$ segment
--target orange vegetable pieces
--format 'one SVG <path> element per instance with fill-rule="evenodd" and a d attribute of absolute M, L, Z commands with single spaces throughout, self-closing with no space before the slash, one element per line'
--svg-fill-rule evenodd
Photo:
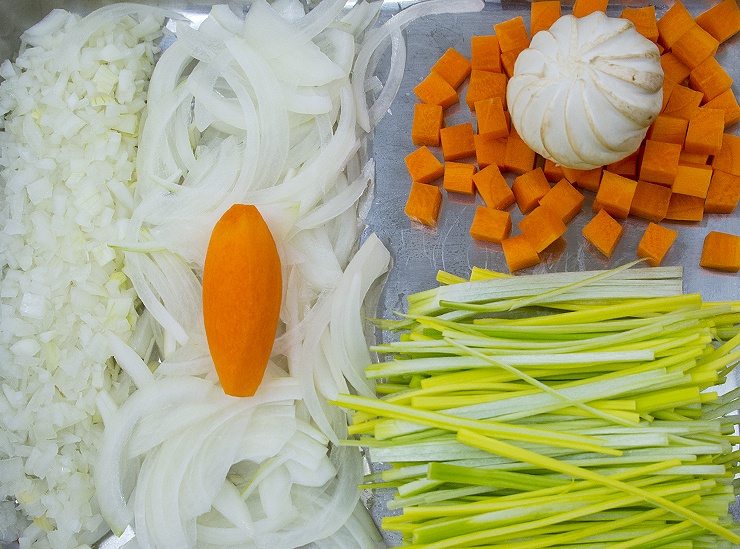
<path fill-rule="evenodd" d="M 630 215 L 646 219 L 657 223 L 663 220 L 667 212 L 672 192 L 670 188 L 665 186 L 644 181 L 638 181 L 635 190 L 630 208 Z"/>
<path fill-rule="evenodd" d="M 547 179 L 552 182 L 557 182 L 565 177 L 562 167 L 551 160 L 545 159 L 543 171 Z"/>
<path fill-rule="evenodd" d="M 674 143 L 667 143 L 651 140 L 646 140 L 641 162 L 640 167 L 639 179 L 646 181 L 667 185 L 672 185 L 676 175 L 682 146 Z"/>
<path fill-rule="evenodd" d="M 722 148 L 718 154 L 714 155 L 711 165 L 714 170 L 719 170 L 740 176 L 740 137 L 730 134 L 723 134 Z"/>
<path fill-rule="evenodd" d="M 582 229 L 582 233 L 585 238 L 602 253 L 608 258 L 613 252 L 623 233 L 623 227 L 613 217 L 609 215 L 605 209 L 601 209 Z"/>
<path fill-rule="evenodd" d="M 563 168 L 563 172 L 566 179 L 572 183 L 577 185 L 581 188 L 595 192 L 598 191 L 602 177 L 603 167 L 599 167 L 591 170 L 579 170 L 568 168 Z"/>
<path fill-rule="evenodd" d="M 518 16 L 494 25 L 494 32 L 499 38 L 499 43 L 502 54 L 506 52 L 520 52 L 529 47 L 530 42 L 530 38 L 522 17 Z"/>
<path fill-rule="evenodd" d="M 740 10 L 736 0 L 723 0 L 723 1 L 702 13 L 695 18 L 696 23 L 704 29 L 718 41 L 723 42 L 735 34 L 740 31 Z"/>
<path fill-rule="evenodd" d="M 488 136 L 482 136 L 475 133 L 474 140 L 476 158 L 479 168 L 484 168 L 490 165 L 495 165 L 502 170 L 505 170 L 505 160 L 508 138 L 492 138 Z"/>
<path fill-rule="evenodd" d="M 475 104 L 478 134 L 496 138 L 508 137 L 510 131 L 508 122 L 504 110 L 503 103 L 500 97 L 494 97 L 489 99 L 478 101 Z"/>
<path fill-rule="evenodd" d="M 257 208 L 251 205 L 236 204 L 227 210 L 215 225 L 210 237 L 204 265 L 202 291 L 204 324 L 208 345 L 222 388 L 227 395 L 242 397 L 254 395 L 261 382 L 270 357 L 278 324 L 282 297 L 281 262 L 273 236 Z"/>
<path fill-rule="evenodd" d="M 667 50 L 671 49 L 674 43 L 687 31 L 696 24 L 692 16 L 680 1 L 676 1 L 673 5 L 657 22 L 659 34 L 658 42 Z"/>
<path fill-rule="evenodd" d="M 436 227 L 440 208 L 442 200 L 441 190 L 435 185 L 430 185 L 413 181 L 411 190 L 405 207 L 404 212 L 411 220 L 430 227 Z"/>
<path fill-rule="evenodd" d="M 546 206 L 558 213 L 563 223 L 568 223 L 581 211 L 584 200 L 583 194 L 576 189 L 567 179 L 563 178 L 554 185 L 539 201 L 540 206 Z"/>
<path fill-rule="evenodd" d="M 459 100 L 456 90 L 441 76 L 437 73 L 431 71 L 430 74 L 416 86 L 413 90 L 418 99 L 425 103 L 439 105 L 444 109 L 448 108 L 458 102 Z"/>
<path fill-rule="evenodd" d="M 472 164 L 455 162 L 446 162 L 444 171 L 443 186 L 446 191 L 472 195 L 476 192 L 473 182 L 473 176 L 476 171 L 476 166 Z"/>
<path fill-rule="evenodd" d="M 515 202 L 515 196 L 499 169 L 494 163 L 473 174 L 473 181 L 477 190 L 488 207 L 502 210 L 507 208 Z"/>
<path fill-rule="evenodd" d="M 443 109 L 440 105 L 421 103 L 416 103 L 414 107 L 414 114 L 412 124 L 412 142 L 418 146 L 431 146 L 436 147 L 440 145 L 440 130 L 443 124 Z"/>
<path fill-rule="evenodd" d="M 437 61 L 430 70 L 438 74 L 455 89 L 459 87 L 470 74 L 471 68 L 471 62 L 463 55 L 453 48 L 449 48 Z"/>
<path fill-rule="evenodd" d="M 405 157 L 406 166 L 413 182 L 428 183 L 444 175 L 444 166 L 430 150 L 426 146 L 422 146 Z"/>
<path fill-rule="evenodd" d="M 479 101 L 495 97 L 501 98 L 503 104 L 505 104 L 506 98 L 506 90 L 508 79 L 506 74 L 487 71 L 477 70 L 473 70 L 471 73 L 467 91 L 465 97 L 465 102 L 471 111 L 475 111 L 475 103 Z"/>
<path fill-rule="evenodd" d="M 658 115 L 648 130 L 646 138 L 652 140 L 669 143 L 676 143 L 683 146 L 689 121 L 687 119 L 675 117 L 667 115 Z"/>
<path fill-rule="evenodd" d="M 628 217 L 637 182 L 608 171 L 604 171 L 602 177 L 600 186 L 596 195 L 595 200 L 599 207 L 606 210 L 611 216 L 624 219 Z"/>
<path fill-rule="evenodd" d="M 513 132 L 507 140 L 507 143 L 504 161 L 505 170 L 518 174 L 523 174 L 533 169 L 535 162 L 535 152 L 520 138 Z"/>
<path fill-rule="evenodd" d="M 680 158 L 680 163 L 706 164 L 708 163 L 710 155 L 706 154 L 698 153 L 690 153 L 684 150 L 682 150 Z"/>
<path fill-rule="evenodd" d="M 657 42 L 659 35 L 654 5 L 641 8 L 625 8 L 622 12 L 620 16 L 633 22 L 637 31 L 644 36 L 653 42 Z"/>
<path fill-rule="evenodd" d="M 501 242 L 508 268 L 511 273 L 538 264 L 540 260 L 538 253 L 524 234 L 519 234 L 512 237 L 505 239 Z"/>
<path fill-rule="evenodd" d="M 724 122 L 725 128 L 739 121 L 740 121 L 740 106 L 732 90 L 728 89 L 721 93 L 715 98 L 710 100 L 704 104 L 705 108 L 719 109 L 724 111 L 725 115 Z"/>
<path fill-rule="evenodd" d="M 484 36 L 471 36 L 471 70 L 479 70 L 502 73 L 501 57 L 501 53 L 498 36 L 494 35 L 488 35 Z"/>
<path fill-rule="evenodd" d="M 699 108 L 694 111 L 690 117 L 684 145 L 686 151 L 713 155 L 720 153 L 722 146 L 722 138 L 724 130 L 724 115 L 723 111 L 716 109 Z"/>
<path fill-rule="evenodd" d="M 711 268 L 731 272 L 738 272 L 740 269 L 740 236 L 722 232 L 712 231 L 705 238 L 699 265 L 706 268 Z"/>
<path fill-rule="evenodd" d="M 584 17 L 595 11 L 599 11 L 606 12 L 608 0 L 575 0 L 572 11 L 572 15 L 576 17 Z"/>
<path fill-rule="evenodd" d="M 710 56 L 691 71 L 689 78 L 689 83 L 690 87 L 703 93 L 705 102 L 713 99 L 731 87 L 733 80 L 725 70 L 721 66 L 714 56 Z"/>
<path fill-rule="evenodd" d="M 712 175 L 712 171 L 711 167 L 704 165 L 683 163 L 678 165 L 677 174 L 671 189 L 675 193 L 699 197 L 704 199 L 709 188 Z"/>
<path fill-rule="evenodd" d="M 505 75 L 510 79 L 514 74 L 515 63 L 517 59 L 520 52 L 518 51 L 510 51 L 506 52 L 502 52 L 501 56 L 502 68 Z"/>
<path fill-rule="evenodd" d="M 646 229 L 638 245 L 637 252 L 638 256 L 646 259 L 649 264 L 655 267 L 659 265 L 677 237 L 678 232 L 676 231 L 651 222 Z"/>
<path fill-rule="evenodd" d="M 665 219 L 674 221 L 697 222 L 702 220 L 704 209 L 704 199 L 698 197 L 676 193 L 672 193 Z"/>
<path fill-rule="evenodd" d="M 705 201 L 704 210 L 707 213 L 728 214 L 734 211 L 740 199 L 740 176 L 719 170 L 714 170 L 712 175 L 710 184 Z"/>
<path fill-rule="evenodd" d="M 531 3 L 530 37 L 533 37 L 538 32 L 542 30 L 548 30 L 553 23 L 561 17 L 561 6 L 559 0 L 538 0 Z"/>
<path fill-rule="evenodd" d="M 478 206 L 476 210 L 470 230 L 470 234 L 474 239 L 501 244 L 503 240 L 509 237 L 512 227 L 511 217 L 509 212 L 483 206 Z"/>
<path fill-rule="evenodd" d="M 661 66 L 664 72 L 664 80 L 678 84 L 682 83 L 690 76 L 691 70 L 677 57 L 672 52 L 668 51 L 660 56 Z"/>
<path fill-rule="evenodd" d="M 550 190 L 550 185 L 543 173 L 542 169 L 538 167 L 523 174 L 515 178 L 511 188 L 515 196 L 518 207 L 523 214 L 527 214 L 535 208 L 539 202 Z"/>
<path fill-rule="evenodd" d="M 517 225 L 518 227 L 529 241 L 537 252 L 540 253 L 566 232 L 567 228 L 563 222 L 559 213 L 555 210 L 545 205 L 540 205 L 525 216 Z"/>
<path fill-rule="evenodd" d="M 457 160 L 469 157 L 475 156 L 475 148 L 474 135 L 472 123 L 468 122 L 440 129 L 440 139 L 444 160 Z"/>
<path fill-rule="evenodd" d="M 706 59 L 716 53 L 719 45 L 718 41 L 698 25 L 695 24 L 683 34 L 672 45 L 671 50 L 681 61 L 691 69 L 693 69 Z"/>
<path fill-rule="evenodd" d="M 691 89 L 685 86 L 676 84 L 673 88 L 669 96 L 662 114 L 664 114 L 682 118 L 689 119 L 691 114 L 700 106 L 703 99 L 703 93 L 699 91 Z"/>
<path fill-rule="evenodd" d="M 638 170 L 638 166 L 641 150 L 639 149 L 623 159 L 607 165 L 606 169 L 611 172 L 626 177 L 633 179 L 637 179 Z"/>

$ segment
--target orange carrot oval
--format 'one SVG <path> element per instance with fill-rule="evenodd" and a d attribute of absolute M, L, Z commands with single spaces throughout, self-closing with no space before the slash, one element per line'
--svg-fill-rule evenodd
<path fill-rule="evenodd" d="M 281 263 L 273 237 L 257 208 L 251 205 L 236 204 L 229 209 L 216 224 L 211 235 L 206 256 L 203 275 L 203 312 L 207 340 L 220 382 L 226 394 L 233 396 L 253 396 L 259 386 L 270 356 L 278 324 L 282 293 Z"/>

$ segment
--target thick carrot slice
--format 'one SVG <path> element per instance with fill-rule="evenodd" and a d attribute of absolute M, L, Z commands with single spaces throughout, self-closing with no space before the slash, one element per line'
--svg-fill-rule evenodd
<path fill-rule="evenodd" d="M 584 200 L 583 194 L 579 191 L 566 179 L 562 177 L 539 201 L 540 206 L 548 206 L 559 214 L 562 221 L 567 224 L 581 211 Z"/>
<path fill-rule="evenodd" d="M 637 182 L 608 171 L 604 171 L 599 189 L 596 195 L 595 202 L 599 207 L 604 209 L 613 217 L 624 219 L 628 217 Z"/>
<path fill-rule="evenodd" d="M 630 215 L 643 218 L 658 223 L 664 219 L 668 210 L 670 199 L 672 192 L 670 188 L 666 186 L 638 180 L 630 209 Z"/>
<path fill-rule="evenodd" d="M 674 43 L 687 31 L 696 24 L 692 16 L 681 2 L 677 1 L 657 22 L 657 26 L 659 31 L 659 37 L 658 42 L 667 50 L 671 49 Z"/>
<path fill-rule="evenodd" d="M 672 185 L 676 175 L 681 151 L 681 146 L 674 143 L 666 143 L 650 140 L 646 140 L 641 162 L 639 178 L 642 180 L 670 186 Z"/>
<path fill-rule="evenodd" d="M 254 395 L 262 380 L 272 349 L 279 318 L 282 295 L 281 263 L 272 234 L 255 206 L 238 204 L 231 207 L 217 222 L 211 235 L 204 265 L 202 290 L 204 322 L 208 345 L 222 387 L 227 395 L 242 397 Z"/>
<path fill-rule="evenodd" d="M 720 152 L 713 157 L 711 165 L 714 170 L 719 170 L 736 175 L 740 175 L 740 137 L 731 134 L 723 133 L 722 146 Z"/>
<path fill-rule="evenodd" d="M 584 17 L 596 11 L 606 12 L 608 0 L 575 0 L 572 11 L 572 15 L 576 17 Z"/>
<path fill-rule="evenodd" d="M 444 166 L 430 150 L 426 146 L 422 146 L 405 157 L 406 166 L 413 182 L 428 183 L 442 176 L 444 172 Z"/>
<path fill-rule="evenodd" d="M 638 256 L 646 259 L 649 264 L 653 266 L 658 266 L 661 262 L 673 244 L 678 234 L 676 231 L 651 222 L 646 229 L 638 245 L 637 252 Z"/>
<path fill-rule="evenodd" d="M 707 165 L 680 163 L 677 170 L 677 175 L 671 188 L 672 192 L 682 194 L 698 197 L 704 199 L 709 188 L 712 175 L 712 169 Z"/>
<path fill-rule="evenodd" d="M 515 197 L 513 192 L 498 168 L 494 163 L 473 174 L 473 181 L 476 188 L 487 206 L 491 208 L 503 210 L 515 203 Z"/>
<path fill-rule="evenodd" d="M 442 106 L 445 109 L 459 102 L 459 99 L 456 90 L 441 76 L 437 73 L 432 72 L 416 86 L 413 90 L 418 99 L 423 102 Z"/>
<path fill-rule="evenodd" d="M 601 209 L 582 230 L 583 236 L 604 255 L 609 258 L 613 252 L 623 233 L 623 228 L 616 220 L 609 215 L 605 209 Z"/>
<path fill-rule="evenodd" d="M 457 160 L 475 156 L 475 148 L 474 135 L 472 123 L 468 122 L 447 127 L 440 129 L 440 139 L 444 160 Z"/>
<path fill-rule="evenodd" d="M 488 35 L 484 36 L 471 36 L 471 70 L 479 70 L 502 73 L 501 52 L 498 36 L 494 35 Z"/>
<path fill-rule="evenodd" d="M 723 110 L 725 115 L 724 120 L 725 128 L 739 121 L 740 121 L 740 106 L 732 90 L 728 89 L 718 95 L 704 104 L 705 108 L 719 109 Z"/>
<path fill-rule="evenodd" d="M 714 170 L 712 176 L 708 192 L 705 200 L 704 209 L 705 213 L 730 214 L 735 210 L 740 199 L 740 176 L 719 170 Z"/>
<path fill-rule="evenodd" d="M 501 98 L 502 104 L 506 105 L 506 90 L 508 78 L 505 74 L 494 72 L 477 70 L 473 70 L 471 73 L 467 91 L 465 97 L 465 101 L 470 110 L 474 111 L 476 102 L 495 97 Z"/>
<path fill-rule="evenodd" d="M 538 264 L 540 260 L 538 253 L 523 233 L 512 237 L 505 239 L 501 242 L 508 268 L 511 273 Z"/>
<path fill-rule="evenodd" d="M 506 170 L 505 161 L 508 138 L 494 138 L 487 136 L 482 136 L 475 133 L 474 140 L 476 158 L 479 168 L 482 169 L 490 165 L 495 165 L 501 170 Z"/>
<path fill-rule="evenodd" d="M 718 41 L 698 25 L 694 24 L 672 44 L 671 50 L 683 63 L 691 69 L 693 69 L 706 59 L 716 53 L 719 45 Z"/>
<path fill-rule="evenodd" d="M 476 171 L 476 166 L 472 164 L 456 162 L 446 162 L 444 171 L 443 186 L 446 191 L 474 195 L 475 189 L 473 182 L 473 176 Z"/>
<path fill-rule="evenodd" d="M 436 227 L 442 199 L 441 190 L 435 185 L 431 185 L 417 182 L 413 182 L 412 186 L 404 211 L 407 216 L 412 220 L 430 227 Z"/>
<path fill-rule="evenodd" d="M 722 145 L 722 139 L 724 128 L 724 111 L 717 109 L 711 109 L 702 107 L 695 110 L 690 117 L 684 145 L 685 151 L 712 155 L 717 154 L 721 151 Z"/>
<path fill-rule="evenodd" d="M 633 22 L 637 31 L 644 36 L 653 42 L 657 42 L 659 34 L 654 6 L 647 6 L 642 8 L 625 8 L 622 12 L 620 16 Z"/>
<path fill-rule="evenodd" d="M 512 227 L 512 221 L 509 212 L 483 206 L 477 206 L 470 232 L 471 236 L 475 239 L 499 244 L 510 235 Z"/>
<path fill-rule="evenodd" d="M 518 207 L 523 214 L 527 214 L 535 208 L 539 202 L 550 190 L 550 186 L 545 176 L 542 169 L 538 167 L 523 174 L 515 178 L 512 186 L 512 190 L 515 196 Z"/>
<path fill-rule="evenodd" d="M 535 208 L 522 219 L 517 225 L 527 239 L 538 253 L 542 252 L 550 245 L 566 232 L 567 228 L 563 222 L 559 213 L 555 210 L 546 205 L 540 205 Z"/>
<path fill-rule="evenodd" d="M 713 99 L 731 87 L 733 80 L 725 70 L 721 66 L 714 56 L 710 56 L 704 61 L 692 70 L 689 76 L 689 83 L 690 87 L 703 93 L 705 102 Z"/>
<path fill-rule="evenodd" d="M 540 31 L 549 29 L 555 21 L 561 17 L 561 6 L 559 0 L 539 0 L 531 3 L 531 7 L 530 36 L 532 37 Z"/>
<path fill-rule="evenodd" d="M 457 89 L 470 74 L 471 68 L 471 62 L 463 55 L 453 48 L 449 48 L 438 60 L 432 67 L 431 71 L 438 74 L 454 88 Z"/>
<path fill-rule="evenodd" d="M 695 22 L 720 42 L 723 42 L 735 34 L 740 31 L 740 10 L 736 0 L 723 0 L 723 1 L 702 13 L 695 18 Z"/>
<path fill-rule="evenodd" d="M 722 232 L 712 231 L 705 237 L 700 262 L 700 266 L 707 268 L 711 268 L 731 272 L 738 272 L 740 269 L 740 236 Z"/>
<path fill-rule="evenodd" d="M 704 199 L 698 197 L 676 193 L 672 193 L 665 219 L 674 221 L 697 222 L 702 221 L 704 210 Z"/>
<path fill-rule="evenodd" d="M 493 138 L 499 138 L 508 137 L 510 131 L 509 124 L 504 109 L 503 100 L 499 97 L 493 97 L 488 99 L 475 102 L 475 108 L 478 134 L 487 136 Z"/>
<path fill-rule="evenodd" d="M 440 130 L 443 124 L 443 109 L 440 105 L 421 103 L 416 103 L 414 107 L 414 114 L 412 124 L 412 141 L 415 145 L 422 146 L 431 146 L 436 147 L 440 145 Z"/>

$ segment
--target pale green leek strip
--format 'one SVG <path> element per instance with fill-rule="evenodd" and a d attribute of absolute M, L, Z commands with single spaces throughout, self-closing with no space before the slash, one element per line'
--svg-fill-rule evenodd
<path fill-rule="evenodd" d="M 339 394 L 335 401 L 328 401 L 332 404 L 360 411 L 366 411 L 384 415 L 391 418 L 409 421 L 454 432 L 460 429 L 467 429 L 474 432 L 486 433 L 510 440 L 537 442 L 542 444 L 602 453 L 619 456 L 621 452 L 605 448 L 599 445 L 599 439 L 563 433 L 555 433 L 534 428 L 520 427 L 492 422 L 486 422 L 455 417 L 435 412 L 416 410 L 371 399 L 352 395 Z"/>
<path fill-rule="evenodd" d="M 477 448 L 487 450 L 495 454 L 523 461 L 566 474 L 592 480 L 600 484 L 610 486 L 636 496 L 685 518 L 693 523 L 734 543 L 740 543 L 740 536 L 720 526 L 690 510 L 660 496 L 655 496 L 646 491 L 610 477 L 600 475 L 591 471 L 531 452 L 464 429 L 457 432 L 457 436 L 459 441 Z"/>
<path fill-rule="evenodd" d="M 662 539 L 689 529 L 692 525 L 691 521 L 687 520 L 656 531 L 646 535 L 635 538 L 631 540 L 615 544 L 610 546 L 610 549 L 628 549 L 650 542 Z"/>

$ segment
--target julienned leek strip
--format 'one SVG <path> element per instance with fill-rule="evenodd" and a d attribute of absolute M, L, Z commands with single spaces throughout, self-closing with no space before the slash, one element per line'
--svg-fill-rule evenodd
<path fill-rule="evenodd" d="M 621 456 L 621 451 L 603 447 L 599 438 L 555 432 L 534 428 L 517 426 L 500 423 L 466 419 L 440 413 L 425 411 L 387 403 L 375 399 L 343 394 L 339 394 L 337 398 L 329 403 L 358 411 L 365 411 L 395 419 L 399 419 L 455 432 L 464 429 L 474 433 L 481 433 L 509 440 L 533 442 L 554 446 Z"/>
<path fill-rule="evenodd" d="M 626 492 L 678 515 L 709 531 L 733 543 L 740 544 L 740 536 L 686 508 L 663 497 L 654 495 L 645 490 L 583 468 L 568 464 L 559 461 L 476 433 L 462 428 L 457 434 L 458 441 L 473 447 L 491 452 L 498 455 L 569 475 L 593 481 Z"/>

